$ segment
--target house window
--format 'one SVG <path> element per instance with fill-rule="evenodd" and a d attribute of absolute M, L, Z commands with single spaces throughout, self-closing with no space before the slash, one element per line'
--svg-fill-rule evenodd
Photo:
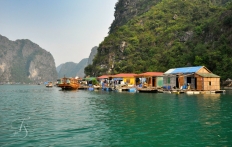
<path fill-rule="evenodd" d="M 211 86 L 211 81 L 209 81 L 209 86 Z"/>
<path fill-rule="evenodd" d="M 167 82 L 169 84 L 170 84 L 170 80 L 171 82 L 170 77 L 168 77 Z"/>
<path fill-rule="evenodd" d="M 130 79 L 126 79 L 126 82 L 129 83 L 130 83 Z"/>

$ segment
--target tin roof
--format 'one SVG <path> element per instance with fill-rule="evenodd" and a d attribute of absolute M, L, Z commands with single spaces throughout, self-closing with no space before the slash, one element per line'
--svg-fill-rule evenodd
<path fill-rule="evenodd" d="M 146 77 L 159 76 L 163 76 L 164 73 L 162 72 L 144 72 L 146 73 L 142 73 L 135 76 L 138 77 Z"/>
<path fill-rule="evenodd" d="M 138 74 L 132 73 L 119 73 L 121 74 L 117 74 L 112 76 L 113 78 L 118 77 L 118 78 L 129 77 L 133 77 L 137 75 Z"/>
<path fill-rule="evenodd" d="M 184 67 L 178 68 L 170 69 L 163 74 L 176 74 L 180 73 L 184 74 L 189 73 L 195 73 L 199 70 L 205 66 L 197 66 L 193 67 Z"/>
<path fill-rule="evenodd" d="M 109 75 L 103 75 L 96 78 L 100 79 L 104 79 L 109 78 Z"/>
<path fill-rule="evenodd" d="M 212 73 L 196 73 L 202 77 L 211 78 L 218 78 L 221 77 L 217 75 Z"/>

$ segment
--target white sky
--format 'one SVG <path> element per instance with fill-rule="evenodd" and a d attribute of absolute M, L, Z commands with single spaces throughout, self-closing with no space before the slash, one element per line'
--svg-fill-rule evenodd
<path fill-rule="evenodd" d="M 56 66 L 66 62 L 73 62 L 77 63 L 84 58 L 88 58 L 92 48 L 100 44 L 108 34 L 109 28 L 114 19 L 114 9 L 115 5 L 118 0 L 0 0 L 0 34 L 13 41 L 20 39 L 28 39 L 35 43 L 52 54 L 55 60 Z"/>

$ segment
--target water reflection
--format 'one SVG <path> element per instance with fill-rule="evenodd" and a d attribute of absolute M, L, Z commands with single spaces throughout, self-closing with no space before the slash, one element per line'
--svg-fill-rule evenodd
<path fill-rule="evenodd" d="M 206 98 L 213 99 L 219 99 L 221 96 L 222 95 L 224 94 L 216 93 L 212 93 L 210 94 L 203 94 L 198 96 L 201 98 L 205 98 L 208 99 Z"/>

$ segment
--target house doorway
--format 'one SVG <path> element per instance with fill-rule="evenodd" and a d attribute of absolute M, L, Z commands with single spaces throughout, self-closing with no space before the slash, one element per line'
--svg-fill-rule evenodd
<path fill-rule="evenodd" d="M 197 78 L 195 78 L 195 89 L 198 89 L 197 84 Z"/>
<path fill-rule="evenodd" d="M 152 77 L 152 87 L 156 87 L 156 78 L 154 77 Z"/>
<path fill-rule="evenodd" d="M 191 77 L 187 77 L 187 85 L 189 83 L 191 86 Z"/>
<path fill-rule="evenodd" d="M 179 77 L 177 75 L 176 80 L 176 88 L 179 88 Z"/>

